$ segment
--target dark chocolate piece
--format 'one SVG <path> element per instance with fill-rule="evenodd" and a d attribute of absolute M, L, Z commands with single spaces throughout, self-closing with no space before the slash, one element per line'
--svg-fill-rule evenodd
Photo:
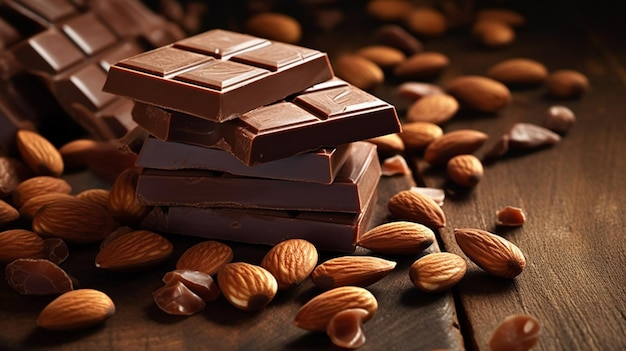
<path fill-rule="evenodd" d="M 167 142 L 154 138 L 147 138 L 144 143 L 138 156 L 136 163 L 138 167 L 168 170 L 187 169 L 200 169 L 224 172 L 234 175 L 242 176 L 328 184 L 332 183 L 340 168 L 349 155 L 350 144 L 344 144 L 336 148 L 326 148 L 292 157 L 252 166 L 247 166 L 227 152 L 222 150 L 174 142 Z"/>
<path fill-rule="evenodd" d="M 136 190 L 138 200 L 144 205 L 157 206 L 172 206 L 225 207 L 336 212 L 361 212 L 366 201 L 376 189 L 381 172 L 375 145 L 365 142 L 357 142 L 352 145 L 350 155 L 340 170 L 332 184 L 323 184 L 245 177 L 236 177 L 204 171 L 184 170 L 163 170 L 145 169 L 139 177 Z"/>
<path fill-rule="evenodd" d="M 161 139 L 218 148 L 228 151 L 247 165 L 258 164 L 292 156 L 304 152 L 370 138 L 400 131 L 400 123 L 393 106 L 339 79 L 334 79 L 313 87 L 287 101 L 261 107 L 243 114 L 240 118 L 222 123 L 215 123 L 185 114 L 162 109 L 158 107 L 136 102 L 133 111 L 133 119 L 142 127 L 152 134 Z"/>
<path fill-rule="evenodd" d="M 181 40 L 174 43 L 121 61 L 111 67 L 103 89 L 108 92 L 129 97 L 138 101 L 182 112 L 216 122 L 223 122 L 255 108 L 274 102 L 331 78 L 333 74 L 327 55 L 318 51 L 293 45 L 270 41 L 239 33 L 216 29 Z"/>

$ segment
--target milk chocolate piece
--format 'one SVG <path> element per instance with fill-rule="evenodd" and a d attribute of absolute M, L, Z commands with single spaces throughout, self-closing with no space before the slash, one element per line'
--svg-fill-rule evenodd
<path fill-rule="evenodd" d="M 111 67 L 103 91 L 129 97 L 135 100 L 197 116 L 211 121 L 220 122 L 235 118 L 246 111 L 274 102 L 331 78 L 333 74 L 327 55 L 318 51 L 293 45 L 270 41 L 248 35 L 217 29 L 202 33 L 121 61 Z"/>
<path fill-rule="evenodd" d="M 44 259 L 17 259 L 6 265 L 6 278 L 7 282 L 16 292 L 26 295 L 51 295 L 60 294 L 74 289 L 74 284 L 71 278 L 65 271 L 55 264 L 48 260 Z"/>
<path fill-rule="evenodd" d="M 152 134 L 161 139 L 218 148 L 228 151 L 247 165 L 251 165 L 285 158 L 304 152 L 370 138 L 400 131 L 400 122 L 393 106 L 339 79 L 334 79 L 312 87 L 288 100 L 259 108 L 243 114 L 240 118 L 222 123 L 215 123 L 181 113 L 137 102 L 133 111 L 133 119 L 142 127 Z"/>
<path fill-rule="evenodd" d="M 247 166 L 229 153 L 223 150 L 180 143 L 163 141 L 150 137 L 144 142 L 135 165 L 139 167 L 168 170 L 187 169 L 200 169 L 224 172 L 234 175 L 242 176 L 328 184 L 332 183 L 349 154 L 350 144 L 344 144 L 336 148 L 324 148 L 316 151 L 253 166 Z"/>
<path fill-rule="evenodd" d="M 332 184 L 323 184 L 245 177 L 237 177 L 205 171 L 185 170 L 165 170 L 145 169 L 138 179 L 136 190 L 138 200 L 144 205 L 155 206 L 173 206 L 224 207 L 337 212 L 360 212 L 376 188 L 381 172 L 375 145 L 365 142 L 357 142 L 352 145 L 350 154 Z"/>

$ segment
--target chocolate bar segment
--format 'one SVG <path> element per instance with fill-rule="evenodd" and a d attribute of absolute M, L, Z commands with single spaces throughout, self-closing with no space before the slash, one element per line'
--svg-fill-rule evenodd
<path fill-rule="evenodd" d="M 333 72 L 326 53 L 293 45 L 269 41 L 243 34 L 216 29 L 177 42 L 121 61 L 111 67 L 103 89 L 107 92 L 128 97 L 152 105 L 196 116 L 210 121 L 221 122 L 235 118 L 250 110 L 279 100 L 333 77 Z"/>
<path fill-rule="evenodd" d="M 371 138 L 400 131 L 400 122 L 393 106 L 339 79 L 334 79 L 313 87 L 287 101 L 281 102 L 258 108 L 243 114 L 240 118 L 222 123 L 210 122 L 190 115 L 136 102 L 133 111 L 133 118 L 136 123 L 158 138 L 167 141 L 173 141 L 223 149 L 231 153 L 245 164 L 253 165 L 288 157 L 305 152 Z"/>
<path fill-rule="evenodd" d="M 367 200 L 375 190 L 381 173 L 375 145 L 365 142 L 359 142 L 352 145 L 350 154 L 332 184 L 321 184 L 247 177 L 237 177 L 224 174 L 204 171 L 178 170 L 173 171 L 145 169 L 139 177 L 136 189 L 137 197 L 142 204 L 150 206 L 181 206 L 253 208 L 326 212 L 361 212 Z"/>
<path fill-rule="evenodd" d="M 234 175 L 242 176 L 328 184 L 332 183 L 340 168 L 347 158 L 350 152 L 351 144 L 345 144 L 335 148 L 326 148 L 292 157 L 252 166 L 247 166 L 229 153 L 220 149 L 210 148 L 174 142 L 166 142 L 152 137 L 146 139 L 137 158 L 136 167 L 170 170 L 191 169 L 200 169 L 224 172 Z"/>

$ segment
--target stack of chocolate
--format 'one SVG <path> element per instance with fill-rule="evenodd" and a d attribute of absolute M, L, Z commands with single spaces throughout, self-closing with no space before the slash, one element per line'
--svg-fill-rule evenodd
<path fill-rule="evenodd" d="M 212 30 L 118 62 L 110 68 L 103 91 L 134 99 L 133 120 L 152 135 L 144 142 L 136 164 L 143 169 L 138 181 L 137 196 L 142 204 L 155 207 L 141 225 L 156 231 L 271 245 L 288 238 L 305 238 L 324 250 L 353 252 L 358 234 L 366 229 L 375 201 L 377 185 L 381 172 L 375 146 L 362 140 L 399 131 L 400 124 L 393 106 L 334 77 L 327 55 L 319 51 L 223 30 Z"/>

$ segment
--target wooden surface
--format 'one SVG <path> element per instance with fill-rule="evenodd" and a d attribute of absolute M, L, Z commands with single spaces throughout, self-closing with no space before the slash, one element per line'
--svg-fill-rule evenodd
<path fill-rule="evenodd" d="M 590 78 L 591 91 L 579 100 L 555 101 L 546 97 L 543 88 L 513 90 L 513 103 L 495 115 L 462 113 L 444 126 L 445 131 L 466 128 L 478 129 L 490 135 L 485 150 L 515 122 L 540 122 L 547 107 L 556 104 L 568 105 L 577 115 L 577 122 L 556 146 L 507 158 L 486 165 L 484 179 L 470 192 L 449 193 L 443 208 L 449 224 L 441 231 L 442 249 L 460 254 L 452 233 L 454 227 L 472 227 L 492 231 L 514 242 L 525 254 L 528 264 L 524 272 L 512 281 L 490 277 L 471 263 L 462 282 L 450 294 L 427 295 L 411 287 L 406 270 L 415 257 L 400 259 L 398 269 L 371 288 L 381 305 L 378 315 L 365 327 L 369 339 L 362 350 L 428 350 L 438 348 L 487 350 L 487 342 L 495 327 L 509 314 L 526 313 L 535 316 L 542 325 L 542 336 L 535 350 L 626 350 L 626 255 L 624 209 L 626 190 L 626 48 L 623 37 L 626 29 L 616 10 L 569 2 L 554 1 L 532 4 L 522 1 L 513 3 L 530 21 L 518 31 L 514 45 L 497 51 L 477 47 L 466 30 L 455 30 L 440 38 L 425 41 L 426 50 L 441 51 L 451 58 L 451 67 L 434 82 L 444 85 L 449 79 L 462 74 L 484 74 L 489 66 L 507 58 L 522 56 L 542 61 L 550 70 L 565 68 L 580 70 Z M 80 350 L 90 349 L 145 350 L 199 349 L 216 350 L 335 349 L 323 335 L 298 330 L 290 324 L 297 308 L 316 293 L 309 281 L 292 292 L 281 294 L 263 313 L 240 312 L 222 300 L 201 314 L 186 318 L 167 317 L 157 309 L 148 294 L 159 286 L 161 277 L 173 264 L 142 275 L 108 275 L 90 266 L 96 251 L 85 250 L 74 253 L 67 265 L 84 285 L 107 290 L 118 304 L 118 313 L 101 328 L 75 333 L 47 333 L 34 327 L 34 318 L 50 299 L 18 296 L 0 281 L 0 349 L 47 349 Z M 379 23 L 361 18 L 358 13 L 347 12 L 344 25 L 336 31 L 305 36 L 303 44 L 329 52 L 333 57 L 371 43 L 371 35 Z M 504 230 L 495 226 L 495 210 L 507 205 L 523 207 L 528 219 L 522 227 Z M 447 187 L 441 170 L 431 169 L 417 159 L 418 168 L 424 171 L 416 180 L 423 185 Z M 373 93 L 396 105 L 401 116 L 409 104 L 394 94 L 394 82 L 388 82 Z M 379 203 L 396 190 L 410 186 L 408 179 L 383 179 Z M 242 245 L 236 248 L 236 257 L 259 262 L 266 249 Z M 174 238 L 178 253 L 195 240 Z M 376 221 L 383 221 L 386 215 L 383 205 Z M 455 327 L 458 313 L 461 333 Z M 238 22 L 224 21 L 236 29 Z M 80 175 L 73 182 L 84 184 Z"/>

